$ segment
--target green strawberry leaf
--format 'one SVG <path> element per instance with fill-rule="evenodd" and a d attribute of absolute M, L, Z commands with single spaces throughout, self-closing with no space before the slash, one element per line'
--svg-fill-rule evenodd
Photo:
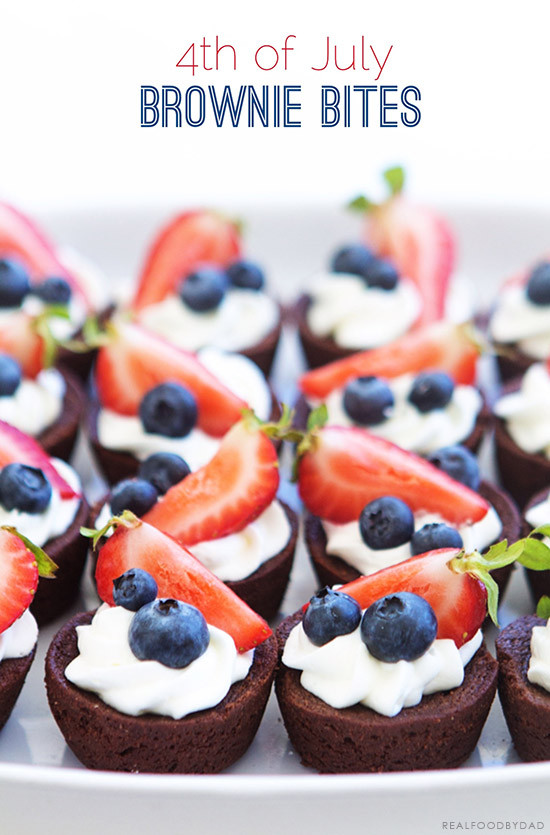
<path fill-rule="evenodd" d="M 387 169 L 383 172 L 383 178 L 389 187 L 391 196 L 398 194 L 403 190 L 405 179 L 405 172 L 403 167 L 399 166 L 395 166 Z"/>
<path fill-rule="evenodd" d="M 134 528 L 141 525 L 141 520 L 132 512 L 125 509 L 121 515 L 112 517 L 101 529 L 82 527 L 80 529 L 80 534 L 84 537 L 92 539 L 92 548 L 95 550 L 99 541 L 112 529 L 114 530 L 121 525 L 130 528 Z"/>
<path fill-rule="evenodd" d="M 371 210 L 377 206 L 377 204 L 373 202 L 363 195 L 359 195 L 348 203 L 346 208 L 354 212 L 361 214 L 368 214 Z"/>
<path fill-rule="evenodd" d="M 539 599 L 536 610 L 536 615 L 540 618 L 546 619 L 550 618 L 550 596 L 544 595 Z"/>
<path fill-rule="evenodd" d="M 532 537 L 538 535 L 550 537 L 550 524 L 544 524 L 534 529 L 530 532 L 529 537 Z"/>
<path fill-rule="evenodd" d="M 316 428 L 321 428 L 328 422 L 328 410 L 326 404 L 323 403 L 311 411 L 308 417 L 307 424 L 307 431 L 309 432 Z"/>

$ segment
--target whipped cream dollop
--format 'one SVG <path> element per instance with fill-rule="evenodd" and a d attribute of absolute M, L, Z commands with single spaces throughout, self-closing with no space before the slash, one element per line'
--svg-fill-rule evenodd
<path fill-rule="evenodd" d="M 65 381 L 59 371 L 54 368 L 41 370 L 35 379 L 23 378 L 20 384 L 14 393 L 8 396 L 0 396 L 0 420 L 7 422 L 27 434 L 36 437 L 43 431 L 57 421 L 62 411 L 65 392 Z"/>
<path fill-rule="evenodd" d="M 223 582 L 243 580 L 257 570 L 263 563 L 283 550 L 290 540 L 292 529 L 282 505 L 276 499 L 262 512 L 258 518 L 239 531 L 230 535 L 196 544 L 188 547 L 195 557 Z M 98 515 L 95 526 L 98 530 L 104 527 L 112 516 L 110 505 L 106 502 Z M 108 531 L 107 536 L 111 535 L 112 531 Z"/>
<path fill-rule="evenodd" d="M 175 669 L 167 667 L 156 661 L 141 661 L 133 654 L 129 646 L 128 635 L 134 613 L 121 607 L 112 607 L 104 604 L 99 607 L 90 624 L 76 627 L 79 655 L 69 663 L 65 671 L 66 678 L 80 688 L 96 693 L 103 702 L 123 713 L 135 716 L 149 712 L 178 719 L 194 712 L 214 707 L 224 699 L 232 684 L 245 678 L 253 662 L 253 650 L 242 654 L 237 653 L 233 639 L 225 632 L 208 624 L 210 641 L 206 652 L 185 668 Z"/>
<path fill-rule="evenodd" d="M 284 665 L 302 671 L 300 682 L 302 687 L 333 707 L 339 709 L 361 704 L 385 716 L 395 716 L 404 708 L 417 705 L 425 695 L 452 689 L 461 685 L 464 678 L 464 668 L 482 644 L 482 635 L 479 629 L 472 639 L 459 649 L 451 639 L 436 639 L 424 654 L 414 661 L 383 662 L 373 657 L 362 640 L 359 627 L 350 634 L 337 637 L 319 648 L 309 640 L 300 622 L 292 630 L 286 642 L 282 658 Z"/>
<path fill-rule="evenodd" d="M 496 403 L 494 409 L 496 415 L 505 421 L 508 432 L 517 445 L 527 453 L 532 454 L 540 453 L 550 459 L 550 376 L 544 363 L 536 363 L 528 368 L 522 379 L 520 388 L 516 391 L 501 397 Z"/>
<path fill-rule="evenodd" d="M 185 304 L 178 295 L 168 295 L 161 301 L 145 308 L 140 314 L 140 321 L 146 328 L 159 334 L 165 339 L 181 348 L 194 351 L 208 345 L 214 346 L 227 351 L 238 351 L 246 349 L 259 343 L 277 326 L 279 319 L 279 308 L 275 301 L 263 292 L 239 288 L 228 288 L 220 305 L 213 311 L 200 312 L 194 311 Z"/>
<path fill-rule="evenodd" d="M 524 515 L 527 522 L 534 528 L 544 525 L 550 524 L 550 493 L 544 500 L 526 510 Z M 548 542 L 547 538 L 544 539 Z"/>
<path fill-rule="evenodd" d="M 514 343 L 526 354 L 536 359 L 544 359 L 550 356 L 550 305 L 536 305 L 527 296 L 525 284 L 515 284 L 503 289 L 498 296 L 495 309 L 489 324 L 490 334 L 495 341 L 509 344 Z"/>
<path fill-rule="evenodd" d="M 369 547 L 361 537 L 358 520 L 343 524 L 335 524 L 322 519 L 322 525 L 327 537 L 326 552 L 331 555 L 340 557 L 363 575 L 367 575 L 386 567 L 402 562 L 412 556 L 410 542 L 392 548 L 376 550 Z M 490 506 L 484 517 L 478 523 L 461 525 L 457 528 L 463 540 L 465 552 L 484 549 L 498 539 L 502 530 L 502 523 L 494 508 Z M 414 515 L 415 531 L 430 523 L 444 523 L 456 527 L 438 514 L 422 512 Z"/>
<path fill-rule="evenodd" d="M 548 621 L 545 626 L 533 626 L 530 645 L 531 651 L 531 655 L 527 673 L 527 677 L 530 682 L 538 685 L 550 692 L 550 621 Z"/>
<path fill-rule="evenodd" d="M 52 457 L 51 463 L 61 476 L 78 495 L 72 498 L 62 498 L 53 484 L 50 503 L 42 513 L 32 514 L 14 509 L 8 510 L 0 504 L 0 526 L 12 526 L 38 546 L 42 547 L 50 540 L 63 534 L 70 526 L 75 518 L 81 502 L 81 487 L 80 480 L 76 472 L 66 462 Z"/>
<path fill-rule="evenodd" d="M 423 454 L 427 454 L 440 448 L 458 443 L 468 437 L 474 429 L 477 417 L 483 405 L 483 399 L 479 391 L 473 386 L 459 385 L 455 386 L 451 400 L 444 408 L 421 412 L 408 398 L 416 375 L 406 374 L 395 378 L 385 380 L 394 395 L 394 406 L 388 410 L 387 418 L 378 424 L 367 427 L 370 432 L 397 444 L 403 448 Z M 343 401 L 345 388 L 339 388 L 332 391 L 325 401 L 328 412 L 328 423 L 333 425 L 348 426 L 356 425 L 345 410 Z"/>
<path fill-rule="evenodd" d="M 210 436 L 197 427 L 193 428 L 189 434 L 181 438 L 173 438 L 146 432 L 139 417 L 123 415 L 107 409 L 99 409 L 97 431 L 100 444 L 106 448 L 127 451 L 140 460 L 160 451 L 172 452 L 183 457 L 193 471 L 207 463 L 217 451 L 222 438 Z M 271 412 L 271 393 L 262 372 L 251 360 L 239 354 L 233 354 L 210 347 L 200 352 L 198 356 L 201 362 L 234 393 L 246 402 L 261 420 L 267 420 Z"/>
<path fill-rule="evenodd" d="M 319 337 L 329 337 L 342 347 L 362 349 L 372 348 L 389 343 L 409 330 L 422 311 L 422 300 L 414 284 L 406 278 L 401 278 L 393 291 L 368 286 L 360 277 L 353 275 L 328 273 L 318 275 L 307 290 L 311 300 L 306 316 L 308 325 L 312 332 Z"/>
<path fill-rule="evenodd" d="M 32 650 L 36 643 L 38 634 L 38 627 L 35 619 L 28 608 L 10 627 L 0 634 L 0 662 L 5 659 L 20 658 L 27 656 Z"/>

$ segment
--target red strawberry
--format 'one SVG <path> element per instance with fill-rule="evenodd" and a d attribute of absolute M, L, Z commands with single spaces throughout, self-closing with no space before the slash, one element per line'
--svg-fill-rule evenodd
<path fill-rule="evenodd" d="M 32 317 L 21 310 L 14 312 L 4 321 L 0 330 L 0 352 L 8 354 L 18 361 L 25 377 L 35 378 L 45 365 L 45 343 L 42 337 L 34 330 Z"/>
<path fill-rule="evenodd" d="M 311 513 L 332 522 L 343 523 L 357 520 L 363 507 L 372 500 L 383 495 L 395 496 L 408 504 L 413 511 L 426 511 L 439 514 L 451 524 L 459 525 L 479 521 L 488 511 L 489 505 L 480 495 L 456 481 L 424 459 L 362 429 L 327 426 L 312 433 L 308 449 L 301 457 L 298 466 L 298 479 L 300 496 Z"/>
<path fill-rule="evenodd" d="M 209 263 L 224 267 L 240 255 L 240 243 L 237 228 L 233 223 L 216 213 L 208 211 L 191 211 L 178 216 L 160 231 L 148 253 L 139 281 L 133 305 L 136 310 L 158 302 L 175 290 L 184 277 L 202 264 Z"/>
<path fill-rule="evenodd" d="M 306 396 L 322 400 L 335 389 L 343 387 L 350 380 L 356 377 L 371 375 L 391 378 L 408 373 L 417 373 L 424 370 L 443 370 L 450 374 L 457 384 L 474 384 L 479 350 L 467 333 L 465 327 L 444 322 L 440 322 L 404 336 L 385 346 L 355 354 L 306 373 L 300 379 L 300 387 Z"/>
<path fill-rule="evenodd" d="M 31 552 L 17 536 L 5 530 L 0 529 L 0 634 L 12 625 L 30 605 L 38 584 L 38 568 L 35 556 Z"/>
<path fill-rule="evenodd" d="M 231 429 L 224 437 L 218 451 L 209 463 L 172 487 L 144 517 L 145 521 L 172 536 L 181 544 L 190 546 L 199 542 L 223 537 L 240 530 L 259 516 L 275 497 L 279 484 L 278 460 L 274 445 L 254 421 L 246 418 Z"/>
<path fill-rule="evenodd" d="M 23 263 L 31 273 L 31 280 L 39 280 L 50 276 L 63 277 L 83 298 L 89 307 L 91 307 L 85 291 L 74 276 L 63 265 L 60 261 L 53 246 L 30 220 L 12 206 L 0 202 L 0 255 L 7 257 L 15 257 Z"/>
<path fill-rule="evenodd" d="M 112 605 L 113 580 L 131 568 L 141 568 L 149 572 L 157 580 L 159 597 L 171 597 L 194 605 L 202 612 L 208 623 L 225 631 L 232 636 L 239 652 L 247 651 L 262 642 L 272 633 L 267 623 L 184 548 L 153 526 L 143 522 L 135 527 L 119 526 L 99 552 L 95 574 L 98 592 L 101 599 Z"/>
<path fill-rule="evenodd" d="M 195 395 L 198 408 L 198 426 L 208 434 L 221 437 L 238 420 L 247 404 L 228 389 L 190 353 L 176 348 L 138 325 L 120 321 L 111 327 L 112 338 L 108 345 L 100 349 L 96 362 L 96 382 L 99 398 L 104 407 L 125 415 L 137 415 L 140 402 L 147 391 L 158 384 L 169 381 L 181 383 Z"/>
<path fill-rule="evenodd" d="M 367 220 L 365 230 L 365 241 L 378 255 L 391 259 L 401 274 L 413 280 L 417 286 L 423 299 L 423 311 L 416 325 L 423 325 L 437 320 L 443 317 L 448 286 L 455 259 L 455 243 L 453 233 L 445 220 L 431 210 L 411 204 L 401 194 L 404 178 L 403 169 L 396 168 L 385 171 L 384 176 L 392 193 L 387 201 L 378 205 L 359 199 L 354 203 L 357 208 L 366 208 Z"/>
<path fill-rule="evenodd" d="M 54 488 L 58 490 L 63 499 L 73 498 L 78 495 L 62 477 L 54 467 L 49 457 L 35 440 L 14 427 L 0 420 L 0 468 L 10 463 L 21 463 L 41 469 Z"/>
<path fill-rule="evenodd" d="M 354 597 L 363 609 L 387 594 L 405 591 L 413 592 L 426 599 L 434 609 L 438 622 L 437 638 L 453 639 L 459 647 L 472 638 L 482 625 L 487 613 L 487 590 L 480 580 L 466 573 L 455 573 L 447 563 L 459 553 L 456 549 L 441 549 L 417 556 L 367 576 L 363 576 L 345 585 L 339 589 Z"/>

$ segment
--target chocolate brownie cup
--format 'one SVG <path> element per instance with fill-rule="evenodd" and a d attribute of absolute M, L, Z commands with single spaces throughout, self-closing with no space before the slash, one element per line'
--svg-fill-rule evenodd
<path fill-rule="evenodd" d="M 528 681 L 527 674 L 531 653 L 530 645 L 533 626 L 546 626 L 546 621 L 535 616 L 525 616 L 518 619 L 502 630 L 496 641 L 497 658 L 499 666 L 498 681 L 499 694 L 505 718 L 516 749 L 520 757 L 526 761 L 550 760 L 550 694 L 543 688 Z"/>
<path fill-rule="evenodd" d="M 288 584 L 293 563 L 298 535 L 299 525 L 298 514 L 282 501 L 281 504 L 291 528 L 291 535 L 288 542 L 284 548 L 263 563 L 251 574 L 247 577 L 236 581 L 224 581 L 226 585 L 266 620 L 271 620 L 277 615 Z M 95 527 L 98 516 L 109 497 L 108 494 L 93 506 L 90 515 L 90 526 Z M 91 562 L 94 568 L 98 557 L 94 557 Z M 193 553 L 193 547 L 189 545 L 189 550 Z"/>
<path fill-rule="evenodd" d="M 300 683 L 301 671 L 287 667 L 281 662 L 275 684 L 277 697 L 287 732 L 304 765 L 325 773 L 379 772 L 450 768 L 457 767 L 469 757 L 475 748 L 495 695 L 497 683 L 497 663 L 482 645 L 466 667 L 463 684 L 452 690 L 425 696 L 418 705 L 404 709 L 394 717 L 384 716 L 360 704 L 342 709 L 333 708 L 303 688 Z M 280 654 L 292 628 L 302 619 L 301 611 L 284 620 L 277 631 Z"/>
<path fill-rule="evenodd" d="M 327 538 L 320 519 L 309 514 L 305 521 L 305 540 L 314 570 L 321 586 L 331 586 L 350 582 L 360 576 L 360 572 L 341 558 L 327 553 L 326 548 Z M 502 522 L 502 531 L 500 539 L 507 538 L 509 543 L 515 542 L 521 536 L 521 518 L 517 508 L 507 493 L 503 490 L 488 482 L 482 482 L 479 492 L 495 509 Z M 492 575 L 498 585 L 500 596 L 504 594 L 513 569 L 513 564 L 493 571 Z"/>
<path fill-rule="evenodd" d="M 264 712 L 271 687 L 277 660 L 277 643 L 273 635 L 255 650 L 254 661 L 246 678 L 233 684 L 226 696 L 216 707 L 188 715 L 178 720 L 151 714 L 132 716 L 121 713 L 102 702 L 98 696 L 76 687 L 67 680 L 64 673 L 67 666 L 78 654 L 76 626 L 90 623 L 94 613 L 83 613 L 72 618 L 54 637 L 46 657 L 46 686 L 49 703 L 54 717 L 68 745 L 80 761 L 89 768 L 133 772 L 166 773 L 216 773 L 224 770 L 243 755 L 253 740 Z"/>
<path fill-rule="evenodd" d="M 45 429 L 36 439 L 50 456 L 59 458 L 68 461 L 74 449 L 80 424 L 85 410 L 86 398 L 84 391 L 77 377 L 68 370 L 61 368 L 59 370 L 63 377 L 65 384 L 65 392 L 60 416 L 53 424 Z"/>
<path fill-rule="evenodd" d="M 315 368 L 352 355 L 357 352 L 357 348 L 344 348 L 330 338 L 317 336 L 308 325 L 307 312 L 312 303 L 311 296 L 304 294 L 299 297 L 292 312 L 291 317 L 297 327 L 301 345 L 305 355 L 307 363 L 310 368 Z"/>
<path fill-rule="evenodd" d="M 34 658 L 36 650 L 36 645 L 29 654 L 21 658 L 15 658 L 5 659 L 0 662 L 0 731 L 7 721 L 11 713 L 25 681 L 26 677 Z"/>

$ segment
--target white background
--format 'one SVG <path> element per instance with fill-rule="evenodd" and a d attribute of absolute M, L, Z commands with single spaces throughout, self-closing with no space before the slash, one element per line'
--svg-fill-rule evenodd
<path fill-rule="evenodd" d="M 433 0 L 371 2 L 283 0 L 191 3 L 173 0 L 48 0 L 0 0 L 0 102 L 0 196 L 30 211 L 54 207 L 193 203 L 229 205 L 245 200 L 288 203 L 342 202 L 364 190 L 376 190 L 380 169 L 399 161 L 408 165 L 411 191 L 419 198 L 447 202 L 548 204 L 550 200 L 548 165 L 548 4 L 542 0 L 437 2 Z M 184 87 L 192 84 L 302 84 L 304 126 L 299 129 L 190 127 L 142 129 L 139 125 L 139 91 L 142 84 L 174 84 Z M 319 87 L 324 83 L 375 84 L 372 72 L 314 72 L 309 68 L 320 63 L 327 35 L 342 48 L 342 61 L 362 36 L 381 53 L 394 46 L 379 84 L 416 84 L 422 92 L 422 120 L 418 128 L 320 128 L 318 112 Z M 238 47 L 239 72 L 197 72 L 195 76 L 174 67 L 190 42 L 217 35 Z M 253 67 L 252 54 L 261 43 L 281 45 L 286 34 L 296 34 L 288 71 L 261 72 Z"/>

